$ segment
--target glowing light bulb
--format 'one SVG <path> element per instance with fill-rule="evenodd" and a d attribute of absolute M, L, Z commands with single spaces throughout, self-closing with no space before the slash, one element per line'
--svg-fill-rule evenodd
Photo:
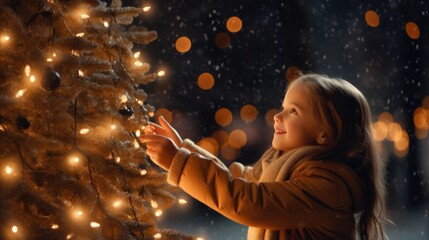
<path fill-rule="evenodd" d="M 88 128 L 84 128 L 80 130 L 79 133 L 83 135 L 87 134 L 89 131 L 89 129 Z"/>
<path fill-rule="evenodd" d="M 51 55 L 55 58 L 57 56 L 56 53 L 54 53 Z"/>
<path fill-rule="evenodd" d="M 178 200 L 179 204 L 183 205 L 188 203 L 187 202 L 185 199 L 180 199 Z"/>
<path fill-rule="evenodd" d="M 155 212 L 155 216 L 160 217 L 163 213 L 163 211 L 159 209 Z"/>
<path fill-rule="evenodd" d="M 137 61 L 134 62 L 134 65 L 138 67 L 140 67 L 144 64 L 142 62 L 137 60 Z"/>
<path fill-rule="evenodd" d="M 16 98 L 22 97 L 23 95 L 27 90 L 28 89 L 22 89 L 18 91 L 15 96 L 16 96 Z"/>
<path fill-rule="evenodd" d="M 150 113 L 149 111 L 149 116 L 152 117 L 156 114 L 152 111 Z"/>
<path fill-rule="evenodd" d="M 140 175 L 144 176 L 145 175 L 147 174 L 147 170 L 144 169 L 140 171 Z"/>
<path fill-rule="evenodd" d="M 87 15 L 89 14 L 84 13 L 80 14 L 81 18 L 83 19 L 87 19 L 91 16 Z"/>
<path fill-rule="evenodd" d="M 195 240 L 206 240 L 204 238 L 200 237 L 199 237 Z"/>
<path fill-rule="evenodd" d="M 74 235 L 75 234 L 71 233 L 67 235 L 66 238 L 67 239 L 71 239 Z"/>
<path fill-rule="evenodd" d="M 4 35 L 2 36 L 1 37 L 1 42 L 6 43 L 10 40 L 10 37 L 8 35 Z"/>
<path fill-rule="evenodd" d="M 0 131 L 5 131 L 5 129 L 1 124 L 0 127 Z"/>
<path fill-rule="evenodd" d="M 134 141 L 134 146 L 136 149 L 140 147 L 138 142 L 135 140 Z"/>
<path fill-rule="evenodd" d="M 143 106 L 144 102 L 142 100 L 138 100 L 137 103 L 141 106 Z"/>
<path fill-rule="evenodd" d="M 30 82 L 33 83 L 34 83 L 36 79 L 34 75 L 31 75 L 30 78 Z"/>
<path fill-rule="evenodd" d="M 59 225 L 55 224 L 54 223 L 51 227 L 51 229 L 58 229 L 59 227 Z"/>
<path fill-rule="evenodd" d="M 79 210 L 75 212 L 75 215 L 79 217 L 83 215 L 83 212 Z"/>
<path fill-rule="evenodd" d="M 139 51 L 135 53 L 134 53 L 133 57 L 134 55 L 134 58 L 139 58 L 141 54 L 141 52 Z"/>
<path fill-rule="evenodd" d="M 116 157 L 115 160 L 118 164 L 121 160 L 121 158 L 120 157 Z"/>
<path fill-rule="evenodd" d="M 96 222 L 91 222 L 90 225 L 92 228 L 99 228 L 100 226 L 100 224 Z"/>
<path fill-rule="evenodd" d="M 138 137 L 141 135 L 141 131 L 140 130 L 136 130 L 135 134 L 137 138 Z"/>
<path fill-rule="evenodd" d="M 81 160 L 77 157 L 73 157 L 72 160 L 73 163 L 77 163 Z"/>
<path fill-rule="evenodd" d="M 112 124 L 111 127 L 112 130 L 114 130 L 118 127 L 114 124 Z"/>
<path fill-rule="evenodd" d="M 121 103 L 126 103 L 128 100 L 128 98 L 125 94 L 120 97 L 121 101 Z"/>
<path fill-rule="evenodd" d="M 13 225 L 11 229 L 13 233 L 17 233 L 18 231 L 18 227 L 14 225 L 14 227 Z"/>
<path fill-rule="evenodd" d="M 84 72 L 80 70 L 78 70 L 78 75 L 82 77 L 84 76 Z"/>
<path fill-rule="evenodd" d="M 30 75 L 31 69 L 29 65 L 27 64 L 24 69 L 25 74 L 28 78 Z"/>
<path fill-rule="evenodd" d="M 77 32 L 76 37 L 82 37 L 86 34 L 83 32 L 79 33 L 78 34 Z"/>
<path fill-rule="evenodd" d="M 161 233 L 157 233 L 153 236 L 155 240 L 156 239 L 161 239 L 162 238 L 162 234 Z"/>
<path fill-rule="evenodd" d="M 4 170 L 6 173 L 6 174 L 10 175 L 13 171 L 13 170 L 10 166 L 6 166 Z"/>
<path fill-rule="evenodd" d="M 54 60 L 51 58 L 47 58 L 46 61 L 48 62 L 52 62 Z"/>
<path fill-rule="evenodd" d="M 150 10 L 151 8 L 151 6 L 145 6 L 144 8 L 143 6 L 143 11 L 146 12 Z"/>
<path fill-rule="evenodd" d="M 112 205 L 113 207 L 118 208 L 122 205 L 122 201 L 119 200 L 115 201 Z"/>
<path fill-rule="evenodd" d="M 109 27 L 109 23 L 106 21 L 103 22 L 104 27 L 108 28 Z"/>
<path fill-rule="evenodd" d="M 165 71 L 162 70 L 158 72 L 158 76 L 162 77 L 163 76 L 165 75 Z"/>
<path fill-rule="evenodd" d="M 158 203 L 156 201 L 152 200 L 151 199 L 151 204 L 152 208 L 158 208 Z"/>

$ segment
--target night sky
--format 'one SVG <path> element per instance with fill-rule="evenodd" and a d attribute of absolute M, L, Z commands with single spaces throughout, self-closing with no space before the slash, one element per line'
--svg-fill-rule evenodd
<path fill-rule="evenodd" d="M 128 5 L 150 5 L 152 9 L 137 20 L 140 24 L 158 32 L 158 39 L 147 46 L 140 47 L 143 58 L 151 64 L 154 71 L 165 70 L 167 75 L 144 88 L 149 94 L 148 101 L 158 109 L 165 108 L 173 113 L 173 124 L 183 136 L 197 141 L 210 136 L 219 129 L 229 132 L 240 128 L 248 134 L 247 144 L 237 152 L 236 160 L 248 164 L 255 162 L 271 142 L 273 128 L 265 122 L 265 114 L 269 109 L 279 108 L 287 85 L 286 74 L 288 68 L 297 67 L 304 72 L 313 72 L 346 79 L 363 92 L 371 106 L 374 122 L 381 112 L 389 112 L 409 135 L 409 151 L 404 157 L 394 156 L 392 143 L 383 142 L 388 160 L 389 201 L 392 211 L 407 214 L 414 209 L 426 209 L 416 214 L 426 212 L 426 223 L 428 208 L 424 204 L 428 194 L 429 179 L 425 171 L 429 172 L 428 156 L 429 138 L 417 139 L 414 133 L 413 112 L 422 105 L 423 98 L 429 95 L 429 4 L 425 1 L 403 1 L 395 0 L 377 1 L 305 0 L 287 1 L 227 1 L 223 0 L 191 1 L 128 1 Z M 240 108 L 249 103 L 258 109 L 258 118 L 249 124 L 239 118 Z M 232 123 L 226 126 L 218 126 L 214 117 L 217 110 L 224 107 L 228 109 L 235 115 Z M 197 83 L 198 76 L 204 72 L 210 72 L 216 81 L 211 90 L 202 90 Z M 192 41 L 191 50 L 180 54 L 175 47 L 176 40 L 184 35 Z M 233 16 L 239 17 L 243 24 L 240 32 L 232 33 L 226 29 L 226 21 Z M 218 33 L 226 33 L 232 40 L 227 48 L 220 48 L 214 43 Z M 380 21 L 379 25 L 371 27 L 364 17 L 369 10 L 376 12 Z M 410 21 L 420 29 L 416 38 L 415 31 L 407 34 L 406 25 Z M 417 228 L 427 236 L 429 225 L 421 223 Z M 204 208 L 197 215 L 203 212 L 209 220 L 214 213 Z M 198 226 L 190 220 L 185 220 L 190 225 Z"/>

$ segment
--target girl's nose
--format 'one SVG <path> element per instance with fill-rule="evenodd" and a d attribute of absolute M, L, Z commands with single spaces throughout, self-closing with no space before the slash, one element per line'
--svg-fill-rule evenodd
<path fill-rule="evenodd" d="M 280 112 L 276 114 L 275 114 L 273 118 L 274 118 L 274 122 L 280 122 L 280 116 L 281 112 Z"/>

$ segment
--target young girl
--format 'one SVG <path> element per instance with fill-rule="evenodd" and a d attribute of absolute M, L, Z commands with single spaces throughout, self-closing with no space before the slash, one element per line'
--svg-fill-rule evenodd
<path fill-rule="evenodd" d="M 217 158 L 188 139 L 183 141 L 178 133 L 161 117 L 160 125 L 151 123 L 145 135 L 141 136 L 141 140 L 147 144 L 147 153 L 153 161 L 168 172 L 168 182 L 181 188 L 193 197 L 232 220 L 249 227 L 247 240 L 310 239 L 387 239 L 384 230 L 384 196 L 383 165 L 377 153 L 376 148 L 371 132 L 371 118 L 368 103 L 360 91 L 346 81 L 315 74 L 302 76 L 289 85 L 282 104 L 282 111 L 275 115 L 274 134 L 271 146 L 253 167 L 245 167 L 236 161 L 228 168 Z"/>

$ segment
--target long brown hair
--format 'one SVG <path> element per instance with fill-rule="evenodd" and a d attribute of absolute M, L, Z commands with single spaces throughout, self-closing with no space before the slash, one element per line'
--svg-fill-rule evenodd
<path fill-rule="evenodd" d="M 370 109 L 368 103 L 362 93 L 350 83 L 342 79 L 330 78 L 326 76 L 315 74 L 307 74 L 300 77 L 290 84 L 304 84 L 309 87 L 312 94 L 311 103 L 313 106 L 315 118 L 323 124 L 327 131 L 328 143 L 325 150 L 313 158 L 335 160 L 344 162 L 352 168 L 362 178 L 366 185 L 366 198 L 364 208 L 360 214 L 360 218 L 357 224 L 357 234 L 361 240 L 376 239 L 388 239 L 385 233 L 384 224 L 386 220 L 385 211 L 385 197 L 384 162 L 380 156 L 380 152 L 373 138 L 371 130 L 372 123 Z"/>

